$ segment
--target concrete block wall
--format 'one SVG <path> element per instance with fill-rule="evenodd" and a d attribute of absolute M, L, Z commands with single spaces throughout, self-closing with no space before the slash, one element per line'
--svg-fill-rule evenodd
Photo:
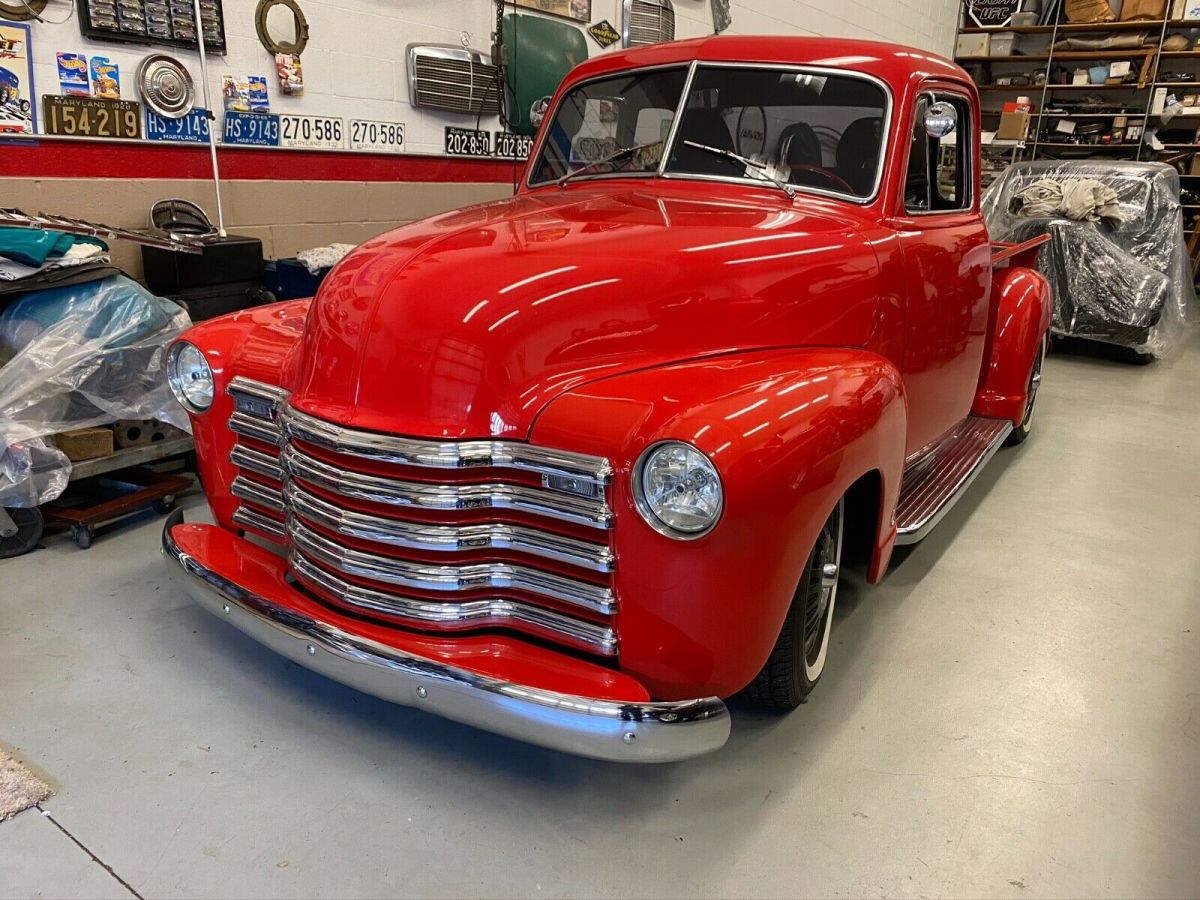
<path fill-rule="evenodd" d="M 271 85 L 273 111 L 404 122 L 409 153 L 426 156 L 442 154 L 444 125 L 475 126 L 473 118 L 415 108 L 409 103 L 405 49 L 409 42 L 459 43 L 465 32 L 471 46 L 487 50 L 495 14 L 492 0 L 299 0 L 310 26 L 310 41 L 302 56 L 306 82 L 304 98 L 281 97 Z M 229 230 L 261 237 L 268 258 L 289 256 L 304 248 L 337 241 L 356 243 L 405 221 L 511 193 L 509 171 L 481 179 L 456 174 L 451 162 L 437 182 L 358 180 L 353 172 L 328 181 L 315 180 L 307 171 L 316 154 L 268 151 L 260 170 L 223 183 Z M 120 146 L 90 145 L 92 153 L 79 152 L 79 166 L 40 166 L 38 153 L 25 153 L 19 166 L 0 149 L 0 196 L 7 205 L 89 218 L 127 227 L 144 227 L 149 206 L 159 198 L 175 196 L 193 199 L 214 213 L 211 185 L 193 171 L 189 178 L 175 178 L 169 167 L 152 174 L 131 170 L 121 176 L 89 170 L 88 158 L 120 159 Z M 958 0 L 733 0 L 731 32 L 830 35 L 895 41 L 946 54 L 951 53 Z M 58 93 L 56 51 L 107 55 L 119 64 L 124 95 L 136 98 L 133 78 L 140 60 L 156 48 L 84 40 L 74 18 L 60 24 L 31 22 L 36 94 Z M 221 73 L 268 75 L 273 73 L 272 57 L 260 46 L 253 21 L 257 0 L 224 0 L 228 56 L 210 58 L 210 91 L 219 106 Z M 712 34 L 710 0 L 674 0 L 679 38 Z M 592 22 L 605 19 L 620 29 L 621 0 L 592 0 Z M 115 259 L 135 276 L 141 273 L 138 249 L 117 246 Z M 44 16 L 51 22 L 65 18 L 76 0 L 50 0 Z M 167 51 L 185 64 L 199 81 L 198 55 L 172 49 Z M 45 141 L 42 146 L 63 156 L 65 144 Z M 601 49 L 588 37 L 589 54 L 612 52 Z M 483 119 L 480 128 L 497 129 L 497 121 Z M 233 148 L 221 156 L 236 157 Z"/>
<path fill-rule="evenodd" d="M 421 153 L 442 153 L 444 125 L 475 125 L 471 118 L 413 107 L 409 104 L 405 47 L 412 42 L 459 44 L 465 34 L 471 45 L 486 52 L 490 46 L 495 14 L 492 0 L 300 0 L 310 27 L 310 41 L 302 56 L 306 84 L 303 98 L 282 97 L 271 82 L 273 111 L 404 122 L 409 151 Z M 941 53 L 951 53 L 958 0 L 733 0 L 731 33 L 804 34 L 858 37 L 902 43 Z M 62 24 L 32 23 L 37 93 L 58 93 L 56 51 L 109 55 L 120 66 L 123 91 L 135 98 L 133 80 L 139 61 L 156 48 L 84 40 L 81 36 L 74 18 Z M 228 55 L 209 58 L 210 86 L 215 106 L 220 102 L 221 74 L 262 74 L 272 79 L 273 59 L 258 41 L 253 18 L 257 0 L 224 0 Z M 674 0 L 679 38 L 713 33 L 710 0 Z M 620 30 L 621 0 L 592 0 L 592 22 L 606 19 Z M 46 19 L 62 19 L 76 0 L 49 0 Z M 166 49 L 188 67 L 195 79 L 199 80 L 198 54 Z M 588 37 L 589 54 L 604 52 Z M 481 127 L 496 128 L 496 121 L 485 119 Z"/>

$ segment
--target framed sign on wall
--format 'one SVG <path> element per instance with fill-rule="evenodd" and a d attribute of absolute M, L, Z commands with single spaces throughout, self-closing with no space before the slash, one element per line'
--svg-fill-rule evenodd
<path fill-rule="evenodd" d="M 36 132 L 36 105 L 33 100 L 33 67 L 30 46 L 30 27 L 25 25 L 0 21 L 0 134 L 31 134 Z"/>
<path fill-rule="evenodd" d="M 1008 24 L 1015 13 L 1021 9 L 1021 0 L 968 0 L 967 5 L 968 14 L 977 27 L 1002 27 Z"/>
<path fill-rule="evenodd" d="M 591 22 L 591 0 L 507 0 L 513 5 L 567 18 L 584 23 Z"/>

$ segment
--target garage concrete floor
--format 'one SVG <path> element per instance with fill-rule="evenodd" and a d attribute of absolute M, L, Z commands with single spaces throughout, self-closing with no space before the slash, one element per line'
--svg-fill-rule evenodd
<path fill-rule="evenodd" d="M 598 764 L 522 745 L 359 695 L 277 658 L 186 601 L 164 582 L 157 553 L 160 518 L 116 528 L 82 553 L 62 534 L 28 557 L 0 563 L 0 739 L 57 785 L 56 797 L 0 826 L 0 895 L 12 897 L 436 896 L 1197 896 L 1200 886 L 1200 349 L 1193 340 L 1188 355 L 1144 368 L 1059 354 L 1048 361 L 1037 433 L 1021 450 L 1004 450 L 933 536 L 897 562 L 883 586 L 843 588 L 827 677 L 809 704 L 783 720 L 735 710 L 732 740 L 719 754 L 677 765 L 637 768 Z M 190 517 L 206 514 L 200 498 L 191 498 Z"/>

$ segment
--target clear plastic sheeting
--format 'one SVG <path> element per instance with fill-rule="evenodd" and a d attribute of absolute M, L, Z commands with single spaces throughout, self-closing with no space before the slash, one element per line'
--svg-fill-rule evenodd
<path fill-rule="evenodd" d="M 1116 344 L 1161 358 L 1175 346 L 1195 310 L 1195 292 L 1184 237 L 1178 172 L 1166 164 L 1128 161 L 1061 161 L 1046 160 L 1013 164 L 989 187 L 983 198 L 983 209 L 992 241 L 1019 242 L 1048 233 L 1051 239 L 1039 253 L 1038 267 L 1051 283 L 1054 292 L 1053 333 Z M 1081 179 L 1095 180 L 1115 191 L 1118 216 L 1092 221 L 1071 219 L 1064 213 L 1042 214 L 1037 205 L 1027 209 L 1020 195 L 1033 185 L 1046 180 L 1061 184 L 1066 196 Z"/>
<path fill-rule="evenodd" d="M 191 324 L 186 312 L 173 303 L 153 295 L 125 276 L 30 292 L 10 301 L 0 312 L 0 507 L 28 507 L 51 501 L 65 490 L 72 464 L 53 444 L 49 437 L 62 431 L 108 424 L 121 419 L 157 419 L 190 431 L 186 414 L 172 396 L 162 370 L 165 345 Z"/>

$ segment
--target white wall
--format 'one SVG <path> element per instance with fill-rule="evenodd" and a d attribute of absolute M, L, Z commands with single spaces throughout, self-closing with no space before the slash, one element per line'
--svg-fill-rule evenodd
<path fill-rule="evenodd" d="M 474 125 L 474 118 L 415 109 L 409 104 L 404 49 L 409 42 L 459 43 L 462 31 L 470 32 L 472 46 L 486 51 L 495 19 L 492 0 L 300 0 L 310 26 L 310 41 L 301 58 L 306 81 L 304 98 L 281 97 L 272 81 L 272 111 L 404 122 L 410 152 L 441 153 L 444 124 Z M 896 41 L 947 54 L 951 53 L 958 0 L 733 0 L 731 33 L 821 34 Z M 76 19 L 60 25 L 31 22 L 36 94 L 59 93 L 55 53 L 61 51 L 107 55 L 120 65 L 123 96 L 136 100 L 133 77 L 140 60 L 150 52 L 167 52 L 184 62 L 198 81 L 198 55 L 173 49 L 90 41 L 81 38 Z M 273 75 L 273 60 L 257 41 L 253 17 L 256 0 L 224 0 L 228 56 L 210 58 L 210 79 L 215 105 L 219 106 L 221 73 Z M 674 0 L 678 38 L 711 33 L 711 14 L 708 0 Z M 620 0 L 593 0 L 592 22 L 606 19 L 620 30 Z M 74 0 L 50 0 L 44 17 L 61 20 L 74 6 Z M 587 41 L 591 55 L 602 52 L 589 36 Z"/>

